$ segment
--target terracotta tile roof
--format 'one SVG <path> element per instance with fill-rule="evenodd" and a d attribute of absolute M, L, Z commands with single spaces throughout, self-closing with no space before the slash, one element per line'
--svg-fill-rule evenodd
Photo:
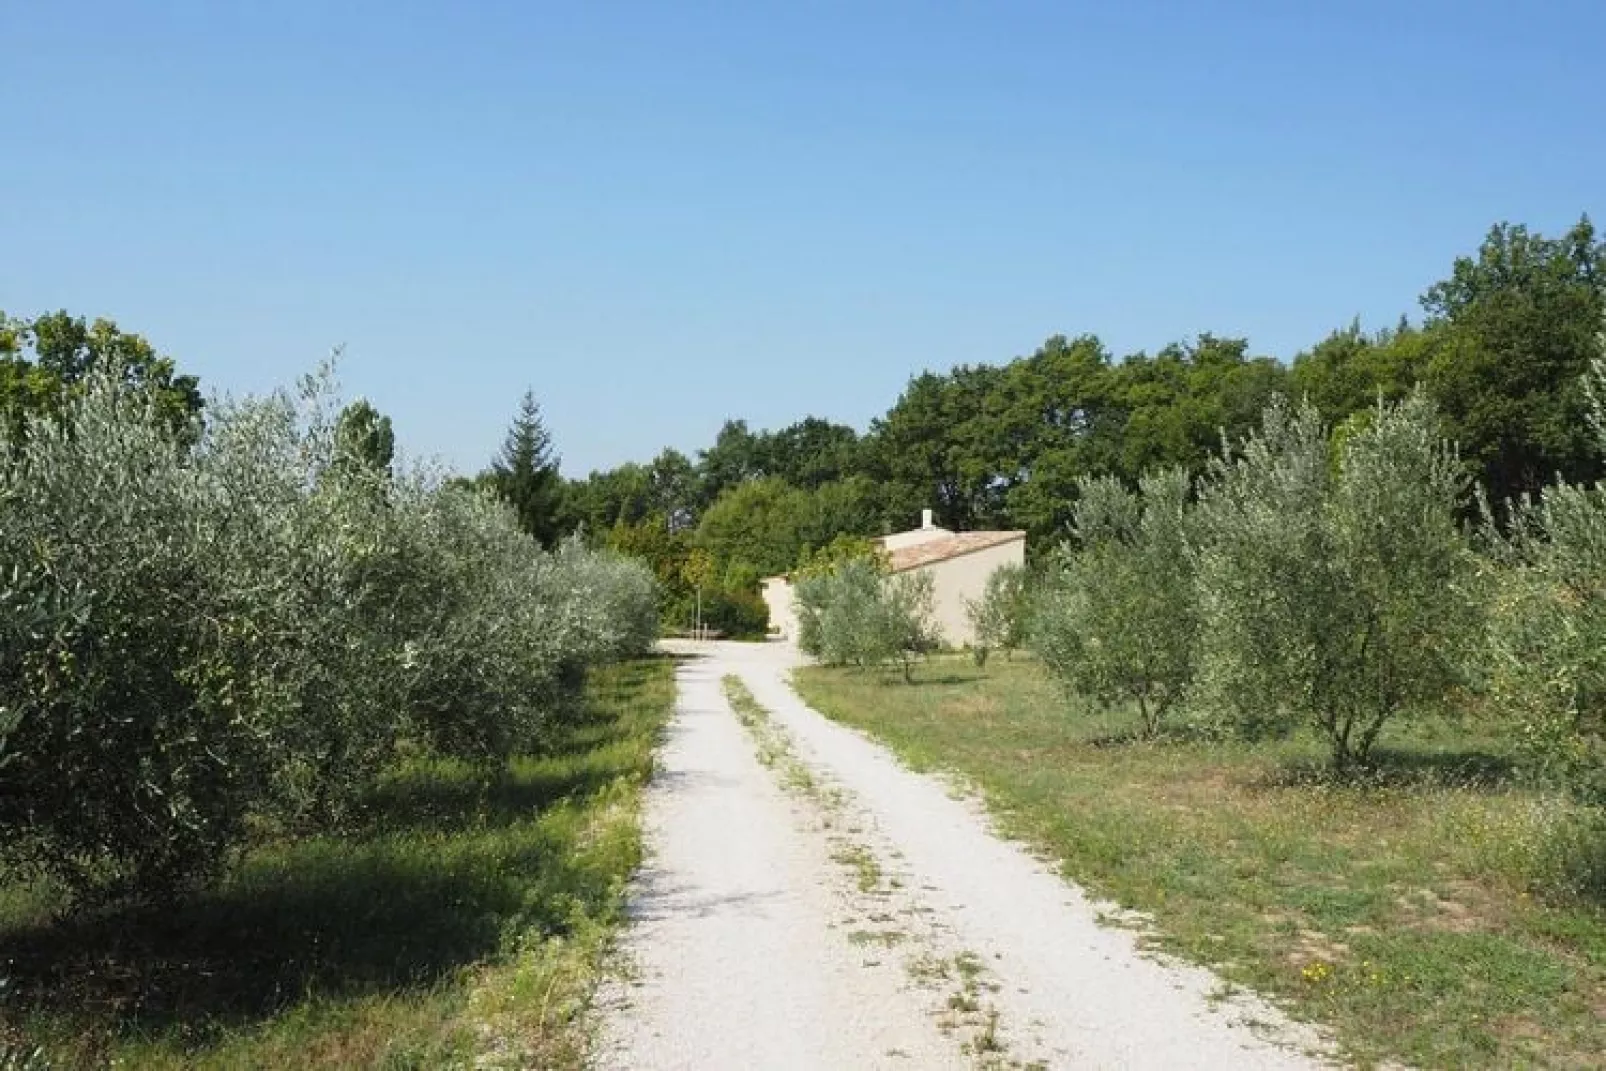
<path fill-rule="evenodd" d="M 900 572 L 946 560 L 1025 538 L 1025 531 L 974 531 L 958 533 L 888 552 L 890 567 L 893 572 Z"/>

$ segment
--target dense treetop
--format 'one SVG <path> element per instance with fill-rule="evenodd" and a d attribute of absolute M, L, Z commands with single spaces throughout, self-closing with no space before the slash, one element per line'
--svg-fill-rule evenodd
<path fill-rule="evenodd" d="M 924 507 L 934 508 L 939 523 L 955 529 L 1006 527 L 1028 530 L 1034 547 L 1047 547 L 1068 534 L 1081 480 L 1109 475 L 1133 487 L 1145 472 L 1172 466 L 1198 475 L 1225 439 L 1236 442 L 1256 426 L 1268 401 L 1277 394 L 1308 400 L 1330 427 L 1365 419 L 1378 400 L 1399 401 L 1420 384 L 1467 467 L 1496 504 L 1542 488 L 1558 474 L 1572 481 L 1596 479 L 1603 468 L 1589 441 L 1581 382 L 1606 310 L 1606 245 L 1586 216 L 1558 239 L 1505 223 L 1493 227 L 1475 253 L 1454 259 L 1448 276 L 1420 295 L 1421 318 L 1373 331 L 1351 321 L 1285 363 L 1253 352 L 1248 340 L 1206 333 L 1153 351 L 1116 357 L 1095 334 L 1051 336 L 1034 353 L 1004 362 L 920 372 L 864 434 L 814 415 L 782 429 L 753 431 L 743 419 L 730 418 L 695 460 L 668 448 L 647 464 L 628 464 L 566 484 L 563 525 L 603 537 L 621 526 L 657 525 L 682 542 L 712 551 L 721 577 L 737 579 L 783 570 L 839 534 L 874 535 L 909 527 Z"/>
<path fill-rule="evenodd" d="M 177 374 L 173 359 L 160 355 L 144 337 L 121 331 L 114 322 L 99 318 L 91 324 L 64 311 L 43 314 L 31 319 L 16 319 L 0 311 L 0 417 L 11 431 L 19 432 L 28 414 L 59 412 L 68 398 L 80 390 L 93 374 L 107 375 L 128 384 L 151 389 L 164 419 L 176 430 L 186 428 L 202 410 L 202 400 L 196 376 Z"/>
<path fill-rule="evenodd" d="M 758 578 L 787 571 L 840 536 L 871 536 L 908 528 L 927 506 L 947 528 L 1024 528 L 1037 551 L 1066 538 L 1084 481 L 1108 476 L 1134 488 L 1144 473 L 1167 467 L 1199 475 L 1224 441 L 1241 441 L 1275 395 L 1310 402 L 1325 424 L 1347 435 L 1381 400 L 1398 401 L 1421 386 L 1471 476 L 1497 506 L 1542 489 L 1557 476 L 1578 484 L 1602 476 L 1602 462 L 1589 437 L 1582 380 L 1606 311 L 1606 245 L 1586 216 L 1559 238 L 1503 223 L 1492 228 L 1474 253 L 1453 259 L 1447 276 L 1420 296 L 1421 319 L 1372 330 L 1350 321 L 1286 363 L 1253 351 L 1248 340 L 1205 332 L 1157 350 L 1117 356 L 1094 334 L 1054 335 L 1028 356 L 914 374 L 899 397 L 863 431 L 813 415 L 777 430 L 756 430 L 734 416 L 694 458 L 668 447 L 655 457 L 564 481 L 534 393 L 521 400 L 499 457 L 473 481 L 512 504 L 526 531 L 547 547 L 572 532 L 647 556 L 676 606 L 692 607 L 711 596 L 751 624 Z M 24 321 L 0 315 L 0 418 L 19 428 L 26 413 L 56 410 L 95 373 L 153 386 L 175 431 L 191 428 L 202 407 L 198 386 L 142 338 L 101 319 L 91 324 L 60 311 Z M 342 429 L 351 455 L 378 467 L 389 466 L 392 436 L 387 419 L 364 404 L 352 408 Z M 690 568 L 694 549 L 712 560 L 709 568 Z"/>

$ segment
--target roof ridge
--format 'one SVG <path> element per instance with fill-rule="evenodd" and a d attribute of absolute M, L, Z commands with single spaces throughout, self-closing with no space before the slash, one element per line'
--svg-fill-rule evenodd
<path fill-rule="evenodd" d="M 1025 538 L 1027 534 L 1024 530 L 979 530 L 967 532 L 956 532 L 888 552 L 889 565 L 895 573 L 947 560 Z"/>

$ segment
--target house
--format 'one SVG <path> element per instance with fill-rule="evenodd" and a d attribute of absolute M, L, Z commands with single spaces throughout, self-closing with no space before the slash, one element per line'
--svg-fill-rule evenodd
<path fill-rule="evenodd" d="M 921 527 L 875 540 L 885 553 L 893 573 L 924 571 L 933 576 L 933 622 L 944 644 L 957 648 L 973 642 L 966 602 L 981 599 L 988 578 L 999 566 L 1024 564 L 1026 533 L 1022 531 L 977 531 L 957 533 L 935 525 L 930 509 L 923 511 Z M 762 595 L 769 608 L 771 629 L 787 639 L 795 639 L 797 625 L 792 582 L 783 575 L 764 579 Z"/>

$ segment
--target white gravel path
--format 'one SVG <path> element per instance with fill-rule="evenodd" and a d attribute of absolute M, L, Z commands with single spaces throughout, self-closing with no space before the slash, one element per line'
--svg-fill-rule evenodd
<path fill-rule="evenodd" d="M 641 876 L 626 952 L 639 968 L 636 984 L 606 993 L 602 1065 L 621 1068 L 937 1068 L 990 1063 L 1083 1068 L 1300 1068 L 1318 1065 L 1306 1052 L 1324 1048 L 1320 1035 L 1249 995 L 1211 1001 L 1220 983 L 1210 972 L 1139 952 L 1136 934 L 1098 923 L 1099 907 L 1020 846 L 997 837 L 980 807 L 939 779 L 911 772 L 879 744 L 818 714 L 800 700 L 786 681 L 797 657 L 783 645 L 704 644 L 702 657 L 681 667 L 678 711 L 646 804 L 650 862 Z M 816 778 L 840 794 L 834 821 L 782 792 L 719 691 L 723 674 L 738 674 Z M 961 1052 L 975 1030 L 939 1030 L 940 998 L 911 980 L 912 967 L 962 954 L 985 966 L 983 998 L 995 1015 L 1002 1052 Z M 831 855 L 847 829 L 891 877 L 879 907 L 857 900 Z M 907 928 L 913 940 L 876 959 L 848 939 L 868 909 Z"/>
<path fill-rule="evenodd" d="M 840 925 L 844 910 L 838 865 L 807 809 L 785 794 L 721 694 L 722 660 L 700 659 L 679 668 L 676 712 L 646 800 L 646 833 L 650 855 L 638 880 L 624 952 L 635 978 L 606 990 L 599 1001 L 605 1018 L 599 1064 L 630 1071 L 705 1069 L 961 1068 L 967 1066 L 956 1046 L 936 1029 L 925 999 L 891 961 L 866 968 L 865 949 L 852 944 Z"/>

